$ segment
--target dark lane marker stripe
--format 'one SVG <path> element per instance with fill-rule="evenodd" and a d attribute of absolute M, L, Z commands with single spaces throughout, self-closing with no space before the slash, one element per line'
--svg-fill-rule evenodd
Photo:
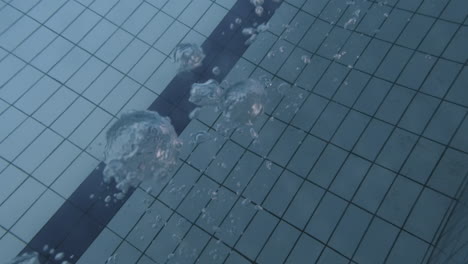
<path fill-rule="evenodd" d="M 177 133 L 180 134 L 190 122 L 188 115 L 196 107 L 187 100 L 192 83 L 203 82 L 211 78 L 219 81 L 223 80 L 237 62 L 248 47 L 243 43 L 249 38 L 241 33 L 243 27 L 251 27 L 255 23 L 260 24 L 268 21 L 280 4 L 269 0 L 264 3 L 264 13 L 262 17 L 255 15 L 253 5 L 247 0 L 238 0 L 202 45 L 206 55 L 202 66 L 191 72 L 185 72 L 175 76 L 158 98 L 152 103 L 148 110 L 159 112 L 161 115 L 170 117 Z M 43 251 L 44 244 L 55 249 L 55 253 L 64 252 L 67 256 L 74 255 L 73 261 L 77 261 L 115 215 L 133 192 L 135 190 L 130 190 L 128 195 L 123 200 L 116 202 L 112 202 L 106 205 L 103 198 L 117 192 L 113 185 L 104 184 L 102 180 L 102 172 L 105 164 L 101 162 L 97 168 L 90 174 L 42 228 L 22 251 L 20 255 L 26 252 L 36 251 L 40 253 L 41 263 L 62 263 L 54 260 L 52 256 Z M 234 30 L 230 30 L 230 26 L 238 18 L 242 19 L 242 23 Z M 214 76 L 211 69 L 217 65 L 221 71 L 220 75 Z M 92 194 L 95 198 L 91 199 Z"/>

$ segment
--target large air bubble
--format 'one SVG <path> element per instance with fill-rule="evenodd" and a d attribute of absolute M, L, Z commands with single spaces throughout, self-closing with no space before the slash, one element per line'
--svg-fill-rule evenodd
<path fill-rule="evenodd" d="M 122 115 L 120 119 L 111 126 L 106 135 L 107 139 L 107 144 L 105 152 L 105 160 L 106 166 L 103 173 L 105 181 L 110 182 L 113 178 L 116 183 L 116 187 L 123 193 L 127 192 L 129 188 L 138 186 L 144 180 L 149 179 L 164 180 L 174 167 L 177 161 L 181 144 L 173 127 L 169 119 L 165 117 L 161 117 L 158 113 L 150 111 L 133 111 Z"/>
<path fill-rule="evenodd" d="M 173 55 L 174 61 L 179 64 L 179 72 L 189 71 L 198 67 L 202 65 L 202 62 L 205 57 L 203 50 L 200 46 L 192 43 L 181 43 L 176 46 Z"/>
<path fill-rule="evenodd" d="M 263 112 L 266 99 L 266 93 L 264 84 L 254 79 L 248 79 L 230 85 L 225 83 L 224 88 L 219 84 L 214 79 L 202 84 L 193 84 L 189 100 L 200 107 L 216 105 L 217 110 L 222 112 L 222 120 L 218 123 L 217 128 L 219 132 L 227 133 L 233 129 L 241 127 L 252 127 L 255 121 Z"/>

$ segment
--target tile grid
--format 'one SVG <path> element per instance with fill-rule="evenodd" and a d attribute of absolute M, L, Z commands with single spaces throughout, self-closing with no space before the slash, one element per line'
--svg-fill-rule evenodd
<path fill-rule="evenodd" d="M 357 26 L 353 29 L 346 29 L 350 32 L 366 36 L 371 39 L 376 39 L 383 42 L 410 50 L 413 52 L 417 52 L 426 53 L 426 52 L 421 51 L 396 43 L 396 40 L 392 42 L 378 37 L 377 34 L 371 35 L 367 33 L 358 31 Z M 352 68 L 355 70 L 372 76 L 372 77 L 396 84 L 396 83 L 392 81 L 372 74 L 360 69 Z M 435 98 L 442 99 L 438 97 L 423 91 L 418 90 L 400 83 L 397 84 L 408 89 L 419 91 L 417 92 Z M 462 63 L 458 61 L 455 61 L 449 58 L 444 57 L 431 54 L 430 56 L 437 59 L 441 59 L 442 58 L 453 63 L 461 65 L 468 63 L 468 62 Z M 300 10 L 306 13 L 318 20 L 322 21 L 326 23 L 330 23 L 331 22 L 320 17 L 309 13 L 305 10 Z M 444 97 L 443 100 L 462 107 L 468 107 L 465 105 L 463 105 L 457 102 L 454 102 Z M 339 28 L 343 29 L 345 28 L 337 23 L 332 23 L 332 28 Z M 327 60 L 331 59 L 321 54 L 314 54 L 314 55 Z M 341 62 L 339 60 L 333 60 L 334 62 L 347 67 L 348 65 Z M 457 32 L 463 25 L 455 22 L 449 22 L 453 24 L 458 24 Z M 451 39 L 455 37 L 456 33 L 454 33 Z M 290 43 L 288 39 L 284 39 L 286 42 Z M 275 33 L 270 31 L 270 33 L 276 36 Z M 376 5 L 380 5 L 379 3 L 375 3 Z M 404 29 L 400 33 L 401 36 Z M 244 59 L 249 60 L 248 57 Z M 459 72 L 463 71 L 461 68 Z M 423 37 L 421 41 L 425 39 Z M 432 23 L 434 24 L 437 20 Z M 392 10 L 395 8 L 393 6 Z M 405 27 L 409 24 L 406 24 L 405 26 Z M 426 36 L 428 32 L 427 31 Z"/>
<path fill-rule="evenodd" d="M 233 192 L 234 192 L 234 191 L 233 190 Z"/>
<path fill-rule="evenodd" d="M 39 196 L 39 198 L 40 198 L 40 197 Z"/>

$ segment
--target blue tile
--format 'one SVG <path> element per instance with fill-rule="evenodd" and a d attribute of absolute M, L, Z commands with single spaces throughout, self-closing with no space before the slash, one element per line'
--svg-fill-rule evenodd
<path fill-rule="evenodd" d="M 130 98 L 134 95 L 140 86 L 132 80 L 126 77 L 107 95 L 100 105 L 103 109 L 114 115 L 116 115 Z"/>
<path fill-rule="evenodd" d="M 186 197 L 182 202 L 177 210 L 180 214 L 190 221 L 194 222 L 202 211 L 202 210 L 211 198 L 211 193 L 215 192 L 218 187 L 216 183 L 206 177 L 201 177 L 195 184 Z"/>
<path fill-rule="evenodd" d="M 200 172 L 189 166 L 185 164 L 182 167 L 171 180 L 160 195 L 158 198 L 168 206 L 173 209 L 177 208 L 179 205 L 185 198 L 190 189 L 195 183 L 198 177 L 200 176 Z"/>
<path fill-rule="evenodd" d="M 428 247 L 428 244 L 417 238 L 403 231 L 399 236 L 387 260 L 387 263 L 392 264 L 396 264 L 408 262 L 409 263 L 421 263 L 424 257 L 424 255 Z"/>
<path fill-rule="evenodd" d="M 323 252 L 317 264 L 326 264 L 330 263 L 339 264 L 344 264 L 349 262 L 349 260 L 337 253 L 331 249 L 327 247 Z"/>
<path fill-rule="evenodd" d="M 418 138 L 416 135 L 410 133 L 403 130 L 397 128 L 395 129 L 385 145 L 378 156 L 376 162 L 381 165 L 394 171 L 399 171 L 401 167 L 412 150 Z"/>
<path fill-rule="evenodd" d="M 386 14 L 388 14 L 393 9 L 385 5 L 381 5 L 377 4 L 374 3 L 367 11 L 365 16 L 364 16 L 360 22 L 357 27 L 357 31 L 361 32 L 365 34 L 371 35 L 371 36 L 378 32 L 379 32 L 380 27 L 386 18 Z"/>
<path fill-rule="evenodd" d="M 235 203 L 237 196 L 233 193 L 224 188 L 220 188 L 220 189 L 211 195 L 218 199 L 212 199 L 206 208 L 206 211 L 200 216 L 196 222 L 198 226 L 202 228 L 206 231 L 212 234 L 216 232 L 218 227 L 222 222 L 222 221 L 229 212 L 231 208 Z"/>
<path fill-rule="evenodd" d="M 24 182 L 28 177 L 28 175 L 15 166 L 11 165 L 8 166 L 8 167 L 1 172 L 2 179 L 4 179 L 4 182 L 0 188 L 1 192 L 0 193 L 0 202 L 3 206 L 3 204 Z M 9 217 L 7 216 L 1 216 L 4 217 Z"/>
<path fill-rule="evenodd" d="M 284 216 L 284 220 L 285 220 L 292 224 L 296 227 L 302 230 L 306 225 L 312 214 L 315 210 L 324 194 L 324 190 L 306 181 L 301 187 L 298 191 L 288 208 Z"/>
<path fill-rule="evenodd" d="M 424 132 L 424 136 L 442 143 L 447 145 L 456 131 L 457 127 L 459 126 L 463 119 L 467 111 L 467 109 L 447 102 L 443 102 L 432 118 Z"/>
<path fill-rule="evenodd" d="M 429 120 L 439 104 L 440 100 L 420 93 L 418 93 L 413 99 L 399 123 L 399 126 L 412 132 L 417 134 L 421 134 Z"/>
<path fill-rule="evenodd" d="M 325 140 L 330 140 L 338 127 L 341 123 L 345 117 L 349 109 L 341 105 L 337 104 L 333 102 L 330 102 L 323 112 L 322 114 L 315 124 L 311 130 L 311 134 L 315 135 Z"/>
<path fill-rule="evenodd" d="M 33 34 L 15 49 L 14 54 L 15 54 L 22 59 L 29 62 L 31 60 L 41 52 L 47 46 L 56 38 L 56 34 L 50 30 L 44 27 L 39 27 Z"/>
<path fill-rule="evenodd" d="M 5 159 L 11 162 L 32 142 L 33 142 L 38 135 L 43 131 L 45 127 L 43 125 L 31 118 L 28 118 L 12 133 L 0 144 L 0 156 Z"/>
<path fill-rule="evenodd" d="M 107 95 L 123 78 L 123 74 L 112 68 L 108 67 L 89 87 L 82 95 L 93 103 L 98 104 L 104 99 Z"/>
<path fill-rule="evenodd" d="M 259 211 L 243 234 L 238 243 L 236 247 L 239 251 L 249 258 L 254 260 L 266 242 L 276 225 L 278 221 L 275 217 L 268 213 L 264 211 Z"/>
<path fill-rule="evenodd" d="M 410 103 L 416 93 L 411 90 L 398 85 L 394 85 L 380 106 L 376 114 L 376 117 L 385 121 L 392 124 L 396 125 L 400 119 L 407 107 Z"/>
<path fill-rule="evenodd" d="M 349 151 L 352 149 L 355 144 L 366 127 L 369 121 L 370 121 L 370 117 L 367 116 L 353 110 L 351 110 L 346 117 L 336 132 L 331 141 L 335 144 Z"/>
<path fill-rule="evenodd" d="M 167 263 L 170 264 L 186 264 L 195 263 L 198 256 L 205 247 L 208 242 L 210 238 L 208 234 L 204 232 L 196 226 L 193 226 L 186 236 L 182 241 L 179 247 L 176 249 L 174 257 L 170 259 Z"/>
<path fill-rule="evenodd" d="M 353 205 L 352 206 L 348 207 L 330 240 L 329 245 L 333 248 L 337 250 L 341 253 L 350 258 L 358 246 L 371 220 L 372 215 Z"/>
<path fill-rule="evenodd" d="M 29 1 L 13 0 L 14 1 L 10 1 L 10 5 L 14 6 L 15 7 L 21 11 L 25 13 L 26 13 L 37 4 L 40 0 Z"/>
<path fill-rule="evenodd" d="M 218 5 L 214 4 L 212 4 L 206 12 L 200 19 L 196 25 L 195 25 L 194 29 L 199 32 L 205 36 L 209 36 L 220 22 L 225 16 L 227 12 L 226 9 L 223 8 Z M 200 3 L 200 5 L 198 8 L 202 7 Z"/>
<path fill-rule="evenodd" d="M 318 94 L 323 96 L 327 98 L 332 98 L 336 91 L 340 86 L 345 78 L 348 74 L 349 70 L 348 68 L 337 63 L 332 63 L 325 73 L 323 75 L 313 91 Z"/>
<path fill-rule="evenodd" d="M 143 2 L 131 15 L 124 23 L 121 27 L 134 35 L 137 35 L 150 20 L 155 16 L 158 11 L 158 9 L 157 9 L 151 5 L 145 2 Z"/>
<path fill-rule="evenodd" d="M 282 171 L 281 167 L 274 164 L 270 164 L 267 160 L 266 162 L 262 164 L 262 165 L 245 190 L 244 195 L 255 203 L 260 204 L 262 203 L 275 183 Z"/>
<path fill-rule="evenodd" d="M 376 158 L 387 139 L 390 135 L 392 131 L 393 127 L 387 124 L 376 119 L 372 119 L 356 145 L 354 146 L 353 152 L 366 158 L 370 160 L 374 160 Z"/>
<path fill-rule="evenodd" d="M 324 243 L 328 241 L 346 208 L 347 203 L 340 198 L 328 192 L 327 192 L 310 220 L 306 228 L 306 232 Z"/>
<path fill-rule="evenodd" d="M 0 62 L 0 87 L 2 87 L 6 83 L 18 72 L 24 67 L 25 63 L 20 60 L 14 56 L 13 55 L 9 55 L 1 61 Z"/>
<path fill-rule="evenodd" d="M 450 145 L 455 148 L 460 149 L 466 152 L 468 152 L 468 141 L 466 136 L 468 132 L 468 119 L 466 116 L 463 122 L 459 128 L 452 141 Z"/>
<path fill-rule="evenodd" d="M 2 32 L 2 33 L 6 30 L 16 21 L 22 16 L 21 12 L 18 11 L 12 7 L 7 5 L 2 9 L 0 11 L 0 18 L 1 16 L 0 23 L 0 32 Z"/>
<path fill-rule="evenodd" d="M 323 10 L 328 2 L 327 0 L 321 0 L 315 1 L 309 0 L 303 5 L 302 9 L 315 16 L 318 16 Z"/>
<path fill-rule="evenodd" d="M 127 46 L 132 41 L 132 36 L 124 31 L 119 29 L 102 45 L 96 53 L 96 56 L 104 61 L 109 64 L 113 62 L 117 57 Z"/>
<path fill-rule="evenodd" d="M 142 84 L 146 83 L 152 74 L 156 72 L 158 68 L 164 61 L 165 57 L 162 53 L 155 50 L 151 48 L 143 56 L 135 65 L 129 73 L 129 76 L 133 78 L 137 81 Z"/>
<path fill-rule="evenodd" d="M 106 18 L 113 22 L 114 23 L 119 26 L 134 12 L 136 8 L 140 6 L 143 1 L 139 0 L 140 1 L 125 0 L 121 0 L 117 2 L 117 4 L 106 14 Z"/>
<path fill-rule="evenodd" d="M 47 76 L 44 76 L 27 91 L 15 104 L 17 108 L 22 110 L 26 114 L 30 115 L 36 111 L 60 86 L 58 82 Z"/>
<path fill-rule="evenodd" d="M 392 42 L 394 42 L 400 34 L 408 22 L 410 18 L 412 13 L 405 10 L 397 9 L 393 9 L 389 14 L 388 18 L 385 21 L 376 36 L 381 39 Z"/>
<path fill-rule="evenodd" d="M 405 230 L 407 230 L 413 234 L 428 241 L 433 241 L 448 210 L 451 202 L 451 199 L 436 192 L 430 189 L 425 188 L 420 196 L 405 225 Z"/>
<path fill-rule="evenodd" d="M 299 44 L 299 46 L 306 50 L 310 52 L 315 53 L 325 39 L 327 35 L 327 34 L 332 28 L 332 26 L 328 23 L 324 22 L 320 20 L 315 20 L 315 22 L 310 28 L 305 35 Z"/>
<path fill-rule="evenodd" d="M 372 165 L 372 166 L 365 178 L 361 184 L 356 194 L 353 199 L 354 203 L 367 210 L 370 212 L 375 213 L 380 204 L 391 185 L 396 175 L 392 172 L 377 165 Z"/>
<path fill-rule="evenodd" d="M 466 93 L 465 87 L 468 80 L 468 67 L 466 66 L 465 66 L 453 85 L 449 91 L 447 95 L 447 99 L 465 106 L 468 107 L 468 93 Z"/>
<path fill-rule="evenodd" d="M 299 189 L 303 181 L 302 179 L 285 170 L 271 190 L 265 201 L 262 206 L 264 207 L 277 216 L 281 217 L 285 212 L 289 204 L 292 200 Z"/>
<path fill-rule="evenodd" d="M 364 89 L 371 76 L 356 70 L 351 70 L 351 71 L 342 84 L 341 84 L 333 98 L 336 101 L 349 107 L 353 106 L 355 102 L 360 95 L 363 89 Z"/>
<path fill-rule="evenodd" d="M 16 102 L 22 96 L 29 91 L 32 86 L 36 84 L 37 81 L 41 79 L 45 75 L 29 65 L 25 67 L 13 77 L 1 88 L 0 93 L 0 97 L 7 102 L 12 104 Z M 16 65 L 11 65 L 13 69 Z"/>
<path fill-rule="evenodd" d="M 43 71 L 47 72 L 61 60 L 63 56 L 64 56 L 73 48 L 73 44 L 67 40 L 61 37 L 58 37 L 45 49 L 36 57 L 32 60 L 31 64 Z"/>
<path fill-rule="evenodd" d="M 83 6 L 74 1 L 67 1 L 58 11 L 54 13 L 54 15 L 44 24 L 49 28 L 58 33 L 60 33 L 64 30 L 81 14 L 84 9 Z"/>
<path fill-rule="evenodd" d="M 158 201 L 155 201 L 148 209 L 135 226 L 132 230 L 127 237 L 127 241 L 129 241 L 132 245 L 136 246 L 139 250 L 144 251 L 149 245 L 159 232 L 162 230 L 173 211 Z"/>
<path fill-rule="evenodd" d="M 164 53 L 164 54 L 169 55 L 175 47 L 184 37 L 189 31 L 190 30 L 188 27 L 177 21 L 175 21 L 171 26 L 167 28 L 167 31 L 162 34 L 160 39 L 156 41 L 154 47 Z"/>
<path fill-rule="evenodd" d="M 74 47 L 64 58 L 53 67 L 49 73 L 50 76 L 54 78 L 63 83 L 64 83 L 87 61 L 90 56 L 86 51 L 78 47 Z"/>
<path fill-rule="evenodd" d="M 91 57 L 79 70 L 75 72 L 71 78 L 65 84 L 74 91 L 80 94 L 100 75 L 106 67 L 106 65 L 95 57 Z"/>
<path fill-rule="evenodd" d="M 163 12 L 160 12 L 150 20 L 142 30 L 139 34 L 138 37 L 142 39 L 144 41 L 150 44 L 154 44 L 163 34 L 169 27 L 172 23 L 175 20 Z"/>
<path fill-rule="evenodd" d="M 118 1 L 119 0 L 110 0 L 112 1 L 106 0 L 98 0 L 96 1 L 95 1 L 88 7 L 92 10 L 103 16 L 109 12 L 109 10 L 111 10 L 113 6 L 115 6 Z"/>
<path fill-rule="evenodd" d="M 13 163 L 28 173 L 32 173 L 54 150 L 62 141 L 64 139 L 54 132 L 47 128 L 43 133 L 36 138 L 32 144 L 27 147 L 22 154 L 21 153 Z"/>
<path fill-rule="evenodd" d="M 318 56 L 312 56 L 310 62 L 304 69 L 297 79 L 297 85 L 308 90 L 311 90 L 315 88 L 315 86 L 327 69 L 330 62 L 327 60 Z"/>
<path fill-rule="evenodd" d="M 241 158 L 225 180 L 224 179 L 223 185 L 238 193 L 241 193 L 254 175 L 262 162 L 261 158 L 247 151 Z"/>
<path fill-rule="evenodd" d="M 106 20 L 102 19 L 93 29 L 86 34 L 84 38 L 80 40 L 79 45 L 88 51 L 92 53 L 96 52 L 101 45 L 116 31 L 117 27 Z"/>
<path fill-rule="evenodd" d="M 315 18 L 308 14 L 302 11 L 299 11 L 294 18 L 289 24 L 292 25 L 292 28 L 287 28 L 283 35 L 284 38 L 292 43 L 297 44 L 298 44 L 303 37 L 310 26 L 314 23 L 315 19 Z"/>
<path fill-rule="evenodd" d="M 468 6 L 466 2 L 462 0 L 453 0 L 448 3 L 448 4 L 443 11 L 442 9 L 442 13 L 441 17 L 450 21 L 461 23 L 465 20 L 466 14 L 468 11 Z"/>
<path fill-rule="evenodd" d="M 312 170 L 308 177 L 308 179 L 317 184 L 325 188 L 328 188 L 332 181 L 342 164 L 345 160 L 348 154 L 347 152 L 330 144 L 327 146 Z"/>
<path fill-rule="evenodd" d="M 316 240 L 305 234 L 302 234 L 294 248 L 291 252 L 286 262 L 288 264 L 300 263 L 306 260 L 310 262 L 314 264 L 320 255 L 323 245 Z"/>
<path fill-rule="evenodd" d="M 330 59 L 334 58 L 336 53 L 337 55 L 342 49 L 346 41 L 351 33 L 347 30 L 343 29 L 339 27 L 334 27 L 331 32 L 327 35 L 325 39 L 321 44 L 319 49 L 317 53 Z"/>
<path fill-rule="evenodd" d="M 183 0 L 175 2 L 169 1 L 168 2 L 162 9 L 164 11 L 173 17 L 178 17 L 186 7 L 189 4 L 190 0 Z"/>
<path fill-rule="evenodd" d="M 191 2 L 183 12 L 180 16 L 178 20 L 187 25 L 191 27 L 195 26 L 195 25 L 200 19 L 200 18 L 206 14 L 210 16 L 208 13 L 204 13 L 209 9 L 212 4 L 212 2 L 208 0 L 199 0 L 195 1 L 191 1 Z M 213 21 L 214 27 L 218 24 L 216 21 Z M 223 14 L 221 17 L 225 16 Z M 206 20 L 205 23 L 206 25 Z M 205 32 L 200 32 L 203 33 Z"/>
<path fill-rule="evenodd" d="M 284 2 L 274 14 L 270 21 L 269 20 L 270 26 L 269 32 L 270 31 L 276 35 L 281 35 L 281 33 L 285 30 L 284 25 L 288 25 L 297 13 L 298 9 L 286 2 Z"/>
<path fill-rule="evenodd" d="M 87 9 L 80 14 L 78 18 L 72 22 L 62 34 L 66 38 L 75 43 L 77 43 L 98 23 L 101 18 L 98 15 Z"/>
<path fill-rule="evenodd" d="M 433 66 L 436 62 L 436 58 L 427 55 L 416 51 L 408 63 L 396 82 L 405 86 L 413 89 L 418 90 L 422 83 L 422 82 L 426 80 L 426 76 L 428 75 L 429 71 L 431 71 Z"/>
<path fill-rule="evenodd" d="M 271 73 L 277 73 L 280 68 L 290 55 L 294 48 L 294 46 L 288 42 L 284 40 L 278 40 L 280 41 L 276 42 L 270 50 L 266 57 L 264 57 L 264 58 L 260 64 L 262 67 Z"/>
<path fill-rule="evenodd" d="M 462 152 L 458 151 L 448 148 L 439 162 L 430 179 L 429 180 L 428 185 L 433 188 L 449 196 L 454 197 L 460 187 L 464 177 L 468 171 L 468 155 Z"/>
<path fill-rule="evenodd" d="M 218 243 L 218 241 L 212 238 L 201 254 L 198 260 L 198 262 L 202 263 L 223 264 L 229 253 L 231 251 L 230 250 L 227 246 L 222 243 Z"/>
<path fill-rule="evenodd" d="M 456 24 L 448 22 L 441 20 L 437 20 L 435 24 L 431 28 L 431 29 L 427 35 L 424 39 L 419 48 L 420 51 L 424 52 L 438 56 L 442 54 L 452 37 L 456 32 L 459 26 Z"/>
<path fill-rule="evenodd" d="M 33 176 L 44 184 L 50 186 L 55 179 L 61 174 L 80 153 L 80 149 L 72 144 L 68 141 L 63 141 L 61 145 L 57 147 L 37 169 L 33 172 Z"/>
<path fill-rule="evenodd" d="M 282 221 L 281 221 L 273 232 L 268 240 L 259 256 L 257 261 L 260 263 L 279 263 L 277 264 L 284 263 L 287 256 L 289 252 L 292 248 L 300 233 L 299 231 L 288 224 Z"/>
<path fill-rule="evenodd" d="M 434 21 L 433 18 L 417 14 L 415 14 L 411 19 L 406 27 L 399 37 L 396 43 L 405 47 L 415 49 L 417 48 L 423 39 L 426 34 L 430 29 Z"/>
<path fill-rule="evenodd" d="M 71 104 L 61 115 L 51 126 L 52 129 L 64 137 L 68 137 L 93 110 L 95 106 L 89 102 L 82 97 L 78 97 L 78 99 Z"/>
<path fill-rule="evenodd" d="M 43 23 L 50 19 L 51 16 L 63 5 L 64 5 L 63 1 L 57 0 L 53 0 L 51 1 L 42 1 L 28 12 L 28 15 L 37 20 L 41 23 Z"/>
<path fill-rule="evenodd" d="M 288 126 L 271 151 L 268 156 L 271 160 L 282 166 L 286 166 L 289 162 L 296 150 L 302 143 L 306 135 L 303 131 L 297 129 L 290 126 Z"/>
<path fill-rule="evenodd" d="M 307 65 L 303 60 L 304 60 L 304 56 L 308 57 L 312 56 L 308 52 L 300 48 L 295 48 L 289 57 L 282 66 L 279 71 L 277 75 L 281 78 L 288 82 L 294 83 L 296 79 L 297 79 L 301 72 Z"/>
<path fill-rule="evenodd" d="M 387 95 L 391 87 L 391 83 L 374 77 L 371 80 L 366 87 L 359 97 L 355 104 L 354 109 L 358 110 L 372 116 L 375 114 L 381 103 Z"/>
<path fill-rule="evenodd" d="M 441 156 L 444 150 L 444 146 L 424 138 L 420 138 L 415 147 L 412 151 L 404 165 L 401 171 L 402 174 L 424 185 L 431 174 L 431 173 Z"/>
<path fill-rule="evenodd" d="M 301 176 L 305 178 L 309 173 L 310 169 L 313 167 L 326 145 L 325 142 L 315 137 L 309 135 L 304 139 L 299 148 L 294 155 L 287 166 L 287 168 Z"/>
<path fill-rule="evenodd" d="M 367 264 L 384 263 L 387 255 L 391 249 L 394 242 L 398 234 L 399 230 L 395 227 L 386 222 L 377 218 L 375 218 L 372 222 L 363 239 L 353 259 L 358 263 Z"/>
<path fill-rule="evenodd" d="M 422 186 L 407 179 L 399 176 L 392 185 L 383 202 L 377 213 L 380 216 L 386 220 L 396 225 L 401 227 L 408 216 L 422 188 Z"/>
<path fill-rule="evenodd" d="M 243 233 L 249 224 L 251 220 L 255 215 L 257 211 L 252 203 L 249 202 L 247 198 L 245 199 L 239 199 L 227 216 L 224 220 L 219 229 L 215 234 L 215 236 L 225 243 L 231 247 L 233 247 L 237 241 L 243 234 Z"/>
<path fill-rule="evenodd" d="M 64 87 L 62 87 L 53 94 L 33 115 L 34 119 L 35 118 L 47 126 L 51 125 L 58 116 L 76 99 L 77 95 L 70 90 Z"/>
<path fill-rule="evenodd" d="M 37 22 L 27 16 L 23 16 L 22 18 L 18 20 L 15 24 L 4 33 L 0 37 L 0 46 L 5 49 L 11 51 L 13 50 L 34 32 L 39 26 Z"/>
<path fill-rule="evenodd" d="M 330 190 L 339 196 L 347 200 L 351 200 L 358 188 L 366 174 L 371 164 L 367 161 L 354 155 L 350 155 L 341 168 L 339 172 L 332 183 Z"/>
<path fill-rule="evenodd" d="M 351 35 L 344 45 L 340 54 L 338 61 L 346 65 L 350 66 L 354 66 L 356 62 L 360 57 L 371 39 L 371 38 L 365 35 L 354 32 Z"/>
<path fill-rule="evenodd" d="M 468 41 L 467 32 L 468 32 L 468 28 L 466 26 L 458 29 L 458 30 L 445 51 L 443 55 L 445 57 L 462 63 L 468 59 L 468 53 L 463 47 L 467 46 Z"/>
<path fill-rule="evenodd" d="M 356 65 L 356 68 L 370 74 L 375 72 L 378 66 L 384 58 L 391 46 L 386 42 L 375 39 L 373 39 L 360 57 Z"/>
<path fill-rule="evenodd" d="M 437 62 L 424 83 L 421 88 L 421 91 L 437 97 L 442 98 L 449 89 L 452 83 L 455 79 L 461 68 L 461 65 L 440 58 Z"/>
<path fill-rule="evenodd" d="M 135 65 L 145 54 L 150 48 L 148 45 L 137 39 L 133 39 L 131 43 L 124 49 L 112 63 L 112 66 L 125 73 L 126 73 L 135 66 Z"/>
<path fill-rule="evenodd" d="M 9 198 L 4 202 L 0 208 L 0 224 L 6 228 L 11 228 L 41 195 L 45 191 L 45 187 L 43 186 L 37 181 L 30 177 L 19 186 Z"/>
<path fill-rule="evenodd" d="M 259 136 L 260 139 L 250 146 L 250 149 L 256 153 L 262 156 L 266 156 L 280 136 L 282 132 L 286 127 L 283 123 L 274 119 L 269 119 L 266 123 L 262 130 L 260 131 Z"/>

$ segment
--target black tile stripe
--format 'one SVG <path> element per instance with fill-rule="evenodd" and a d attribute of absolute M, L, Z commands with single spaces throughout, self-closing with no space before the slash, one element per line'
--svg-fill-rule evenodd
<path fill-rule="evenodd" d="M 190 122 L 188 115 L 196 107 L 187 99 L 192 84 L 196 82 L 204 82 L 209 79 L 223 80 L 237 62 L 248 47 L 244 43 L 249 37 L 242 34 L 241 29 L 246 27 L 267 22 L 272 16 L 281 3 L 269 0 L 264 3 L 264 12 L 262 17 L 254 15 L 254 6 L 247 1 L 238 0 L 202 45 L 206 55 L 202 66 L 190 72 L 184 72 L 176 75 L 161 94 L 151 105 L 147 110 L 158 111 L 161 115 L 170 117 L 177 133 L 180 134 Z M 81 184 L 49 220 L 20 253 L 35 251 L 39 252 L 41 263 L 61 263 L 62 260 L 58 261 L 42 250 L 45 244 L 57 252 L 65 252 L 67 256 L 74 255 L 73 261 L 77 261 L 101 232 L 131 195 L 135 189 L 130 189 L 128 195 L 122 200 L 107 204 L 103 201 L 106 196 L 118 192 L 114 185 L 103 183 L 102 171 L 105 165 L 102 161 L 98 166 Z M 242 19 L 242 23 L 231 31 L 230 26 L 238 18 Z M 214 66 L 220 67 L 221 73 L 216 76 L 211 73 Z M 91 199 L 92 194 L 96 197 Z"/>

